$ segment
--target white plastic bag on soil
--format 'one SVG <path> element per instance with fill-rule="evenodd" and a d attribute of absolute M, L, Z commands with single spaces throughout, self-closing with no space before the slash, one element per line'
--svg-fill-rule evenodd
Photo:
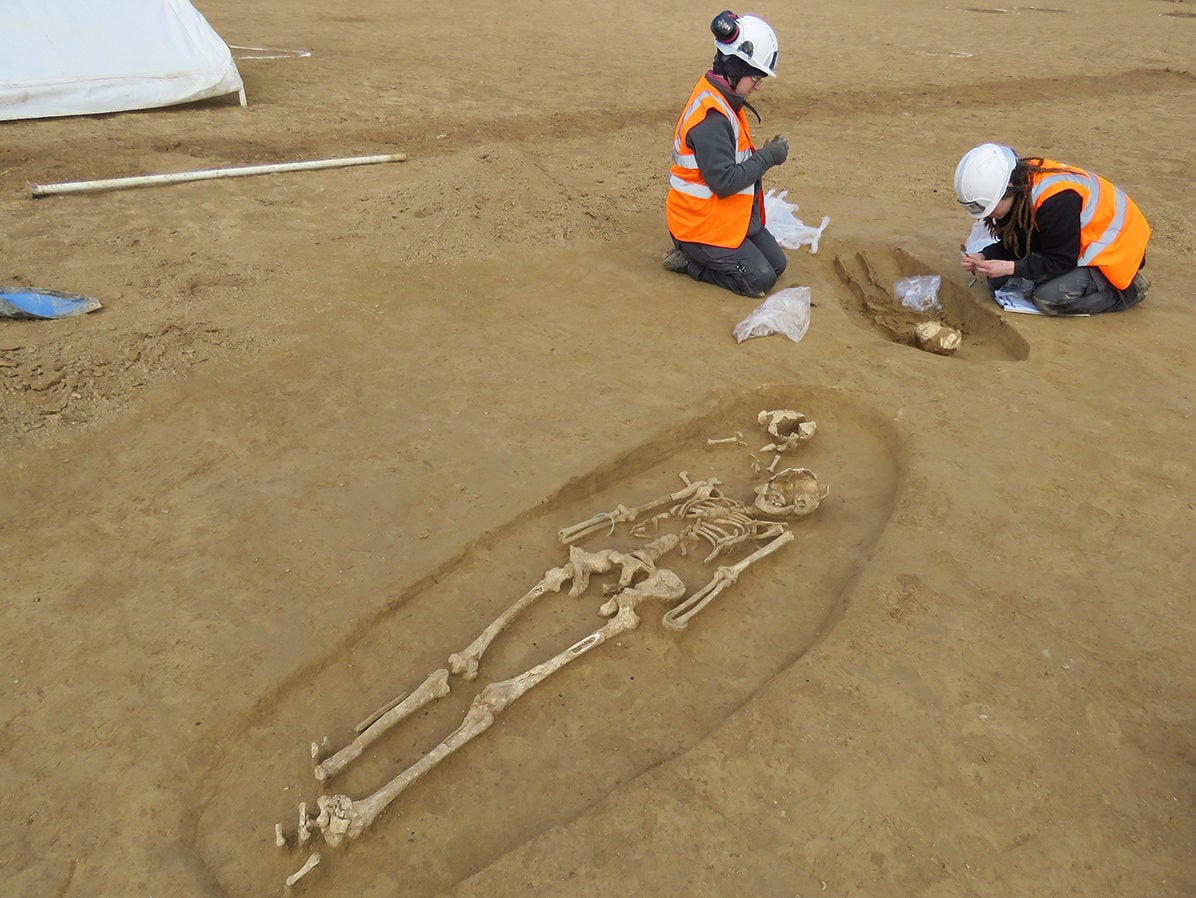
<path fill-rule="evenodd" d="M 781 289 L 769 297 L 733 329 L 733 334 L 738 344 L 750 338 L 782 333 L 795 342 L 800 341 L 806 333 L 810 324 L 811 290 L 806 286 Z"/>
<path fill-rule="evenodd" d="M 796 249 L 804 245 L 809 245 L 811 254 L 816 253 L 822 233 L 829 223 L 829 216 L 824 216 L 819 227 L 815 228 L 805 225 L 795 214 L 799 206 L 786 201 L 787 190 L 777 194 L 775 190 L 769 190 L 764 197 L 766 227 L 781 247 L 788 249 Z"/>

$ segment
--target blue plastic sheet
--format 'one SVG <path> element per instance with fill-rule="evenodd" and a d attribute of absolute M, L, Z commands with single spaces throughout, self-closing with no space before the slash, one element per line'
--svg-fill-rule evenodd
<path fill-rule="evenodd" d="M 0 318 L 31 319 L 54 319 L 71 317 L 89 313 L 102 307 L 99 301 L 90 297 L 71 294 L 59 291 L 30 288 L 0 286 Z"/>

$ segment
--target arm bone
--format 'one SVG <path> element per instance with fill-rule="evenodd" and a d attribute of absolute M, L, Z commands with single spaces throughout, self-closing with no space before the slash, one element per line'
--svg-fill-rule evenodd
<path fill-rule="evenodd" d="M 770 542 L 734 565 L 717 568 L 713 577 L 706 586 L 666 613 L 663 618 L 663 623 L 673 629 L 684 629 L 691 618 L 699 612 L 725 589 L 736 582 L 739 576 L 747 567 L 793 540 L 794 535 L 786 530 Z"/>

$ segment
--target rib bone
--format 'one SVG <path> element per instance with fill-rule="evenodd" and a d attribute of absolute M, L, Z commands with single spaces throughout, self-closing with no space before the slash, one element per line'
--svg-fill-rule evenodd
<path fill-rule="evenodd" d="M 319 782 L 340 772 L 350 763 L 362 754 L 364 750 L 397 723 L 428 703 L 449 693 L 450 689 L 447 682 L 449 670 L 442 668 L 435 671 L 403 701 L 382 716 L 363 731 L 347 746 L 315 767 L 315 775 Z"/>
<path fill-rule="evenodd" d="M 357 801 L 345 795 L 325 795 L 316 800 L 321 812 L 317 821 L 326 842 L 333 847 L 339 845 L 344 838 L 355 839 L 409 786 L 441 761 L 490 727 L 498 714 L 525 693 L 571 661 L 611 638 L 638 626 L 639 618 L 636 608 L 644 599 L 653 598 L 672 601 L 684 595 L 685 587 L 678 576 L 668 569 L 657 569 L 637 586 L 625 588 L 603 606 L 604 610 L 614 615 L 608 623 L 552 658 L 510 679 L 487 685 L 473 701 L 461 725 L 426 755 L 369 797 Z"/>
<path fill-rule="evenodd" d="M 663 618 L 663 623 L 673 629 L 684 629 L 691 618 L 699 612 L 725 589 L 736 582 L 739 576 L 747 567 L 793 540 L 794 536 L 791 532 L 786 531 L 736 564 L 717 568 L 713 577 L 706 586 L 666 613 Z"/>

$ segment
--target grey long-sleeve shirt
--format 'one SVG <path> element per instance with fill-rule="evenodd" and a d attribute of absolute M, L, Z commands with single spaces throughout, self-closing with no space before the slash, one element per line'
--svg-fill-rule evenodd
<path fill-rule="evenodd" d="M 757 195 L 762 191 L 761 178 L 768 165 L 756 153 L 740 164 L 736 162 L 736 146 L 734 129 L 726 116 L 714 110 L 710 110 L 704 120 L 690 130 L 686 142 L 693 150 L 703 181 L 719 198 L 724 198 L 754 184 Z M 761 227 L 759 203 L 754 203 L 747 234 L 754 235 Z M 711 83 L 736 110 L 743 104 L 743 98 L 728 93 L 711 80 Z"/>

